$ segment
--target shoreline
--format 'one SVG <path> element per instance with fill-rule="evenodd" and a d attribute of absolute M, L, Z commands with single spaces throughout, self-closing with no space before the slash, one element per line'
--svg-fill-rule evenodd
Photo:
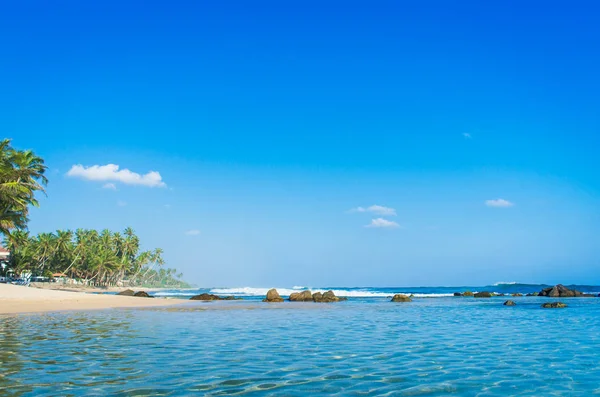
<path fill-rule="evenodd" d="M 92 293 L 94 291 L 70 291 L 50 289 L 44 289 L 6 284 L 0 284 L 0 315 L 56 312 L 61 311 L 79 311 L 98 310 L 116 308 L 139 308 L 172 306 L 183 304 L 185 300 L 178 299 L 134 297 Z"/>

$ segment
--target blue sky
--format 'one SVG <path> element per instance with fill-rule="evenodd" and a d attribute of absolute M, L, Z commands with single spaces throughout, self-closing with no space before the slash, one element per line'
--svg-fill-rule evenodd
<path fill-rule="evenodd" d="M 475 1 L 369 2 L 340 1 L 100 2 L 61 1 L 54 3 L 30 1 L 6 3 L 0 16 L 0 35 L 4 37 L 0 67 L 0 126 L 16 147 L 34 149 L 49 165 L 48 195 L 31 215 L 31 232 L 71 228 L 134 228 L 147 248 L 163 247 L 168 264 L 182 270 L 189 280 L 203 286 L 394 286 L 486 284 L 498 281 L 600 283 L 600 155 L 600 77 L 600 29 L 596 19 L 600 7 L 594 2 L 505 1 L 492 3 Z"/>

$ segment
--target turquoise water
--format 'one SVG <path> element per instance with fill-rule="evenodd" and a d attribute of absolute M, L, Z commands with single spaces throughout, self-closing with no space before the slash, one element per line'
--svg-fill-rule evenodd
<path fill-rule="evenodd" d="M 479 299 L 455 298 L 417 299 L 410 303 L 391 303 L 385 299 L 353 300 L 333 304 L 295 303 L 270 304 L 255 302 L 193 302 L 191 306 L 176 308 L 113 310 L 78 313 L 61 313 L 0 317 L 0 396 L 137 396 L 148 395 L 185 396 L 189 395 L 294 396 L 338 395 L 343 396 L 457 396 L 554 395 L 571 396 L 600 394 L 600 298 L 561 299 L 570 306 L 565 309 L 540 309 L 546 298 L 516 297 L 517 307 L 503 307 L 504 298 Z"/>

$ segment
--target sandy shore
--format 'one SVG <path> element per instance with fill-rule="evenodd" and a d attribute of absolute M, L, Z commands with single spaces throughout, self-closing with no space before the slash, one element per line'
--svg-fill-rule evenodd
<path fill-rule="evenodd" d="M 7 284 L 0 284 L 0 314 L 35 313 L 71 310 L 87 310 L 117 308 L 128 308 L 162 306 L 169 306 L 186 303 L 185 301 L 176 299 L 145 298 L 109 295 L 103 295 L 80 292 L 61 291 L 41 289 Z"/>

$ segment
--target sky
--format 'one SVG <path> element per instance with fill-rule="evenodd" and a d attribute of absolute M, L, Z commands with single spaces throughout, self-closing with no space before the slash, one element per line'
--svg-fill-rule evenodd
<path fill-rule="evenodd" d="M 31 233 L 80 228 L 121 230 L 131 225 L 146 248 L 163 247 L 168 265 L 182 271 L 187 280 L 201 286 L 433 286 L 484 285 L 500 281 L 600 284 L 600 74 L 600 26 L 597 22 L 600 4 L 593 1 L 417 1 L 171 1 L 29 1 L 4 3 L 0 19 L 0 127 L 16 148 L 31 149 L 46 160 L 50 182 L 40 207 L 31 211 Z"/>

